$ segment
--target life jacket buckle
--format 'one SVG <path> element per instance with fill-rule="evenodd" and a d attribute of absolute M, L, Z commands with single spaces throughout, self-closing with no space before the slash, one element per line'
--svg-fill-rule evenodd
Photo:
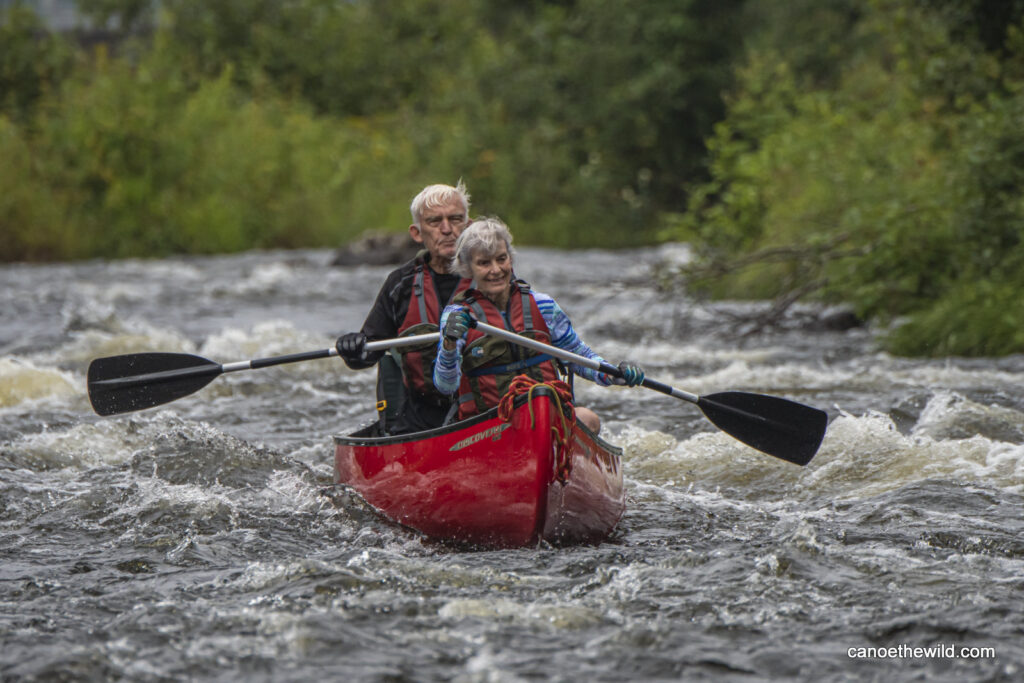
<path fill-rule="evenodd" d="M 383 412 L 387 407 L 387 400 L 379 400 L 376 404 L 376 409 L 378 413 Z"/>

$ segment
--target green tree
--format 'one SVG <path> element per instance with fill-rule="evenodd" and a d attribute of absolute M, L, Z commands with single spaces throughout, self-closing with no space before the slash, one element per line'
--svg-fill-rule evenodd
<path fill-rule="evenodd" d="M 145 26 L 154 24 L 157 0 L 76 0 L 76 4 L 80 13 L 91 20 L 95 26 L 114 28 L 123 35 L 139 30 Z"/>
<path fill-rule="evenodd" d="M 0 10 L 0 113 L 22 120 L 30 118 L 34 106 L 44 94 L 57 86 L 71 69 L 71 51 L 60 38 L 48 32 L 37 14 L 19 2 Z"/>
<path fill-rule="evenodd" d="M 785 44 L 763 43 L 751 53 L 729 105 L 729 113 L 710 141 L 712 179 L 694 190 L 687 214 L 671 218 L 667 235 L 698 240 L 705 262 L 691 274 L 728 272 L 712 286 L 719 294 L 757 298 L 814 292 L 825 300 L 851 302 L 863 316 L 901 323 L 888 338 L 889 349 L 910 354 L 979 354 L 1024 351 L 1019 334 L 990 306 L 978 306 L 978 291 L 999 302 L 1010 318 L 1022 311 L 1009 295 L 1019 284 L 1023 206 L 1021 202 L 1021 69 L 1020 12 L 997 49 L 971 18 L 985 5 L 878 0 L 864 5 L 840 49 L 845 53 L 831 76 L 800 70 Z"/>

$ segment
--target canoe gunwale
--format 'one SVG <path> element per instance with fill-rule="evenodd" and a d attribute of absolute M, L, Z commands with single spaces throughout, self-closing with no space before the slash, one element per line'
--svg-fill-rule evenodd
<path fill-rule="evenodd" d="M 398 435 L 376 436 L 361 435 L 361 433 L 373 427 L 375 423 L 368 424 L 347 435 L 338 435 L 334 437 L 334 445 L 361 446 L 384 446 L 424 440 L 464 430 L 496 417 L 499 410 L 495 407 L 487 411 L 464 420 L 428 430 Z M 577 421 L 575 426 L 603 448 L 621 457 L 623 453 L 622 448 L 608 442 L 593 432 L 582 421 Z M 553 400 L 557 396 L 553 390 L 545 386 L 539 386 L 532 393 L 533 397 L 543 396 Z M 529 394 L 522 394 L 515 397 L 514 407 L 517 409 L 527 404 L 530 399 Z"/>

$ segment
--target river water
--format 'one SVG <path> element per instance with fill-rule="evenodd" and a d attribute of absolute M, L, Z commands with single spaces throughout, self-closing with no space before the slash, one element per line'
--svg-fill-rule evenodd
<path fill-rule="evenodd" d="M 103 419 L 92 413 L 85 391 L 85 368 L 96 357 L 143 351 L 189 352 L 224 362 L 328 348 L 338 333 L 358 328 L 388 267 L 331 268 L 328 251 L 262 252 L 220 257 L 0 266 L 0 675 L 3 681 L 95 680 L 345 681 L 904 680 L 972 681 L 1021 680 L 1024 663 L 1024 358 L 905 360 L 877 352 L 870 330 L 822 331 L 814 309 L 796 309 L 770 329 L 750 323 L 763 305 L 701 302 L 653 286 L 652 264 L 686 254 L 674 246 L 628 252 L 521 250 L 516 272 L 560 301 L 587 342 L 609 360 L 638 360 L 652 377 L 698 395 L 733 389 L 784 396 L 827 409 L 831 422 L 822 449 L 805 469 L 753 451 L 715 429 L 694 406 L 647 390 L 577 384 L 579 401 L 604 418 L 603 437 L 623 447 L 628 509 L 612 539 L 597 547 L 468 550 L 437 545 L 380 518 L 353 496 L 331 492 L 332 435 L 353 430 L 373 416 L 374 372 L 351 372 L 336 358 L 223 375 L 198 393 L 147 411 Z"/>

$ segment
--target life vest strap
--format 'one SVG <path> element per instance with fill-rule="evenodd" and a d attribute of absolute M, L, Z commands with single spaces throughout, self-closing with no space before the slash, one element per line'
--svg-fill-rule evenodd
<path fill-rule="evenodd" d="M 536 356 L 506 364 L 481 368 L 467 372 L 467 376 L 474 377 L 485 375 L 501 374 L 510 373 L 548 361 L 552 360 L 552 356 L 545 354 L 541 354 Z"/>

